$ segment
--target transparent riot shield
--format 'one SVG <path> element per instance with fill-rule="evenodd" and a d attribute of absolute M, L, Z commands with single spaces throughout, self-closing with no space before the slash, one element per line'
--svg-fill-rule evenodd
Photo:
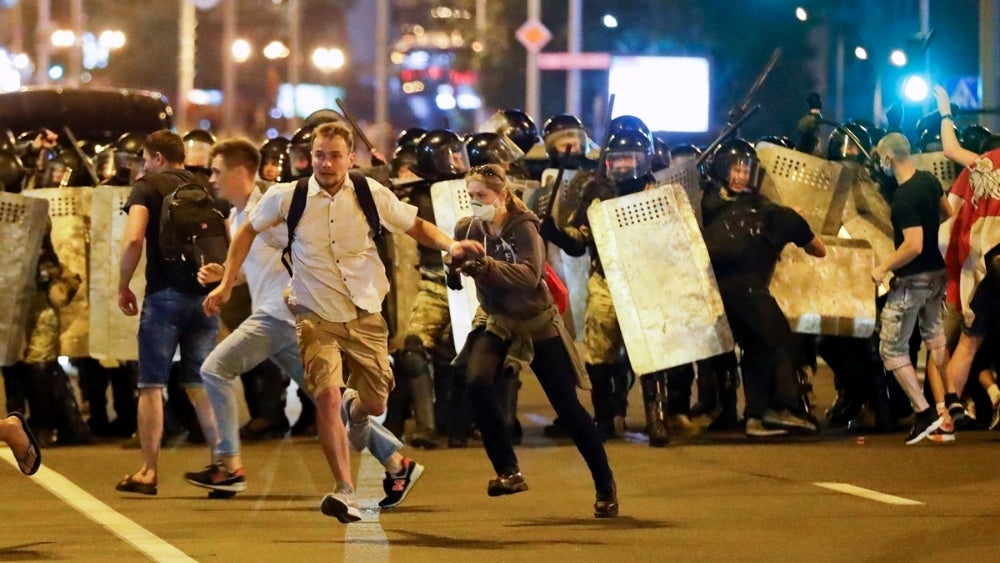
<path fill-rule="evenodd" d="M 590 257 L 586 255 L 578 257 L 570 256 L 554 245 L 547 244 L 547 260 L 566 286 L 569 294 L 569 311 L 564 316 L 568 327 L 578 340 L 582 340 L 584 321 L 588 296 L 587 284 L 590 270 Z M 580 206 L 582 195 L 581 190 L 583 183 L 572 181 L 579 171 L 565 169 L 557 201 L 551 207 L 553 217 L 559 227 L 564 227 L 569 221 L 570 215 Z M 545 213 L 558 173 L 558 169 L 548 169 L 543 172 L 541 186 L 537 196 L 533 197 L 536 207 L 528 207 L 537 213 Z"/>
<path fill-rule="evenodd" d="M 76 358 L 89 356 L 89 275 L 88 268 L 90 229 L 90 207 L 93 188 L 47 188 L 24 191 L 25 196 L 48 200 L 49 214 L 52 224 L 51 239 L 62 268 L 81 277 L 81 285 L 73 300 L 59 310 L 60 326 L 60 354 Z"/>
<path fill-rule="evenodd" d="M 932 152 L 910 155 L 916 169 L 931 172 L 940 181 L 945 192 L 948 192 L 961 171 L 961 167 L 946 157 L 943 151 Z"/>
<path fill-rule="evenodd" d="M 32 297 L 36 291 L 37 265 L 46 228 L 48 201 L 21 195 L 0 192 L 0 240 L 4 241 L 5 250 L 0 253 L 0 284 L 4 289 L 0 294 L 0 314 L 4 320 L 0 324 L 0 365 L 8 366 L 22 359 L 26 337 L 26 329 Z"/>
<path fill-rule="evenodd" d="M 762 181 L 761 192 L 775 203 L 796 209 L 807 221 L 815 233 L 835 236 L 841 227 L 843 211 L 850 194 L 850 178 L 844 174 L 843 164 L 767 143 L 761 143 L 757 148 L 757 153 L 765 173 Z"/>
<path fill-rule="evenodd" d="M 137 337 L 140 316 L 126 316 L 119 310 L 117 292 L 121 259 L 121 243 L 124 238 L 128 214 L 123 210 L 131 189 L 127 187 L 99 186 L 93 189 L 90 220 L 90 273 L 89 277 L 90 321 L 89 348 L 91 357 L 118 360 L 138 360 Z M 141 306 L 144 297 L 146 256 L 145 251 L 129 285 Z"/>
<path fill-rule="evenodd" d="M 458 220 L 471 215 L 471 208 L 465 180 L 461 179 L 435 183 L 431 188 L 432 205 L 437 226 L 446 233 L 453 234 Z M 465 276 L 460 276 L 463 286 L 461 290 L 448 289 L 449 310 L 453 335 L 457 352 L 463 348 L 471 327 L 473 317 L 479 305 L 473 280 Z"/>
<path fill-rule="evenodd" d="M 708 253 L 683 186 L 673 184 L 613 199 L 594 202 L 587 211 L 633 370 L 639 375 L 690 363 L 731 351 L 734 347 L 732 334 L 727 321 Z"/>
<path fill-rule="evenodd" d="M 701 204 L 702 194 L 699 174 L 696 161 L 692 159 L 686 159 L 669 167 L 658 171 L 653 174 L 657 185 L 678 184 L 684 188 L 699 225 L 702 224 Z"/>
<path fill-rule="evenodd" d="M 785 246 L 770 283 L 770 290 L 787 318 L 793 331 L 808 334 L 818 334 L 865 338 L 873 333 L 876 319 L 875 286 L 870 277 L 874 262 L 874 255 L 871 245 L 866 241 L 823 236 L 822 240 L 828 251 L 825 258 L 810 257 L 804 250 L 793 245 Z"/>

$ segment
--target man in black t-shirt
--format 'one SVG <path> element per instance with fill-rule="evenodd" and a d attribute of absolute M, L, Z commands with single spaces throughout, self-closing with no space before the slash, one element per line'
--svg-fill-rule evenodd
<path fill-rule="evenodd" d="M 905 137 L 898 133 L 890 133 L 879 142 L 877 150 L 883 172 L 896 178 L 899 185 L 891 205 L 891 216 L 896 250 L 872 271 L 872 280 L 879 285 L 890 271 L 895 275 L 881 315 L 880 352 L 885 368 L 892 372 L 908 396 L 916 414 L 913 429 L 906 439 L 906 445 L 914 444 L 929 436 L 939 442 L 954 440 L 954 434 L 946 413 L 942 416 L 925 399 L 909 354 L 909 339 L 918 320 L 922 338 L 939 373 L 943 374 L 948 359 L 942 312 L 946 278 L 944 260 L 937 245 L 941 215 L 950 216 L 951 210 L 939 181 L 929 172 L 917 170 L 910 158 L 910 146 Z M 944 406 L 944 384 L 928 369 L 928 375 L 936 402 Z"/>
<path fill-rule="evenodd" d="M 742 351 L 742 372 L 744 381 L 746 432 L 751 437 L 779 436 L 792 431 L 816 432 L 816 425 L 802 415 L 798 381 L 795 371 L 795 341 L 786 317 L 769 291 L 770 279 L 783 248 L 790 242 L 802 247 L 812 256 L 823 257 L 827 253 L 821 240 L 813 234 L 806 221 L 792 209 L 774 204 L 758 193 L 759 179 L 756 151 L 744 141 L 736 139 L 724 143 L 713 157 L 711 169 L 712 178 L 724 187 L 708 191 L 703 200 L 704 236 L 729 323 Z"/>
<path fill-rule="evenodd" d="M 177 347 L 181 349 L 181 370 L 180 383 L 185 389 L 194 407 L 207 443 L 212 444 L 218 439 L 215 419 L 200 376 L 200 367 L 217 342 L 218 320 L 205 314 L 202 307 L 203 295 L 171 284 L 167 278 L 159 244 L 160 218 L 164 197 L 177 187 L 200 180 L 197 175 L 184 169 L 184 145 L 180 137 L 164 129 L 147 136 L 144 149 L 144 176 L 134 184 L 125 207 L 128 217 L 123 244 L 118 293 L 119 308 L 129 317 L 139 313 L 135 295 L 128 287 L 146 245 L 146 287 L 138 336 L 139 393 L 138 406 L 138 433 L 142 449 L 143 464 L 140 470 L 122 479 L 115 487 L 119 491 L 155 495 L 157 491 L 157 465 L 163 426 L 163 396 Z"/>

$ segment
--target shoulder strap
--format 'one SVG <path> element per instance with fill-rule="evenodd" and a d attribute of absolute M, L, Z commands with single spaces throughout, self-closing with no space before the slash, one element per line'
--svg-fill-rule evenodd
<path fill-rule="evenodd" d="M 354 186 L 358 202 L 364 214 L 373 234 L 374 239 L 380 237 L 383 231 L 377 207 L 374 200 L 367 177 L 359 172 L 349 171 L 349 175 Z"/>
<path fill-rule="evenodd" d="M 287 244 L 282 253 L 281 260 L 290 276 L 292 275 L 291 248 L 294 237 L 294 233 L 303 214 L 307 200 L 308 185 L 309 177 L 305 177 L 298 180 L 293 191 L 292 199 L 286 219 L 286 223 L 288 232 L 288 239 Z"/>

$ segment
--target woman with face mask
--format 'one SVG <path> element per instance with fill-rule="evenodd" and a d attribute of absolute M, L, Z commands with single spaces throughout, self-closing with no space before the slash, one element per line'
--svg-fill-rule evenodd
<path fill-rule="evenodd" d="M 456 240 L 470 239 L 485 242 L 486 257 L 452 264 L 450 268 L 474 279 L 481 308 L 462 353 L 468 357 L 467 369 L 468 389 L 477 424 L 482 433 L 484 446 L 497 474 L 488 484 L 488 495 L 496 496 L 518 493 L 528 488 L 522 474 L 498 405 L 493 381 L 501 372 L 504 359 L 514 339 L 530 340 L 534 351 L 531 367 L 559 418 L 565 423 L 577 447 L 590 469 L 596 487 L 595 517 L 604 518 L 618 516 L 616 488 L 603 445 L 593 420 L 577 399 L 574 382 L 586 380 L 585 372 L 544 280 L 545 244 L 538 232 L 539 219 L 509 190 L 507 178 L 501 166 L 489 164 L 471 170 L 466 183 L 474 216 L 460 220 L 456 226 Z"/>

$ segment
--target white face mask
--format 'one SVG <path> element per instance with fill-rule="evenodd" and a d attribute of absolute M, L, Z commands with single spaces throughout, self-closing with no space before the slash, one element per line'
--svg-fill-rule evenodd
<path fill-rule="evenodd" d="M 478 218 L 485 222 L 491 222 L 494 218 L 497 210 L 496 201 L 491 204 L 485 204 L 480 202 L 472 201 L 470 203 L 473 216 Z"/>

